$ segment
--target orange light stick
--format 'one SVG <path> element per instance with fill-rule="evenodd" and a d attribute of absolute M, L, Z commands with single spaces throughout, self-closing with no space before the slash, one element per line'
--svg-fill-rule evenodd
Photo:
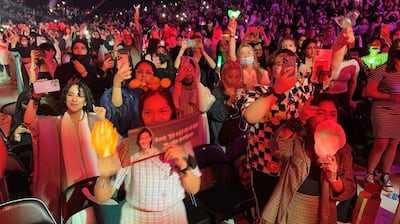
<path fill-rule="evenodd" d="M 102 121 L 97 121 L 94 126 L 92 131 L 91 140 L 93 146 L 100 157 L 107 157 L 112 155 L 116 150 L 117 145 L 118 141 L 118 134 L 116 128 L 114 128 L 112 123 L 108 120 L 104 120 Z"/>

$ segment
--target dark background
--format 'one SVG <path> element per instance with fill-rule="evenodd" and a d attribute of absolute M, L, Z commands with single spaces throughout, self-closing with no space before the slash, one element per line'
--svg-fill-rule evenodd
<path fill-rule="evenodd" d="M 101 6 L 100 8 L 104 9 L 125 8 L 130 7 L 134 4 L 136 4 L 142 2 L 151 2 L 151 0 L 146 0 L 148 1 L 142 0 L 65 0 L 66 4 L 73 6 L 76 6 L 83 9 L 88 8 L 89 8 L 102 2 Z M 25 5 L 33 8 L 38 5 L 45 5 L 49 3 L 49 0 L 25 0 Z M 61 0 L 58 0 L 57 3 L 61 4 Z"/>

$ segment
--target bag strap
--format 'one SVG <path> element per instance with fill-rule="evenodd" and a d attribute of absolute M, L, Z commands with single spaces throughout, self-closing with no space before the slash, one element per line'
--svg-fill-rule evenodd
<path fill-rule="evenodd" d="M 11 143 L 9 139 L 5 134 L 3 130 L 0 128 L 0 137 L 2 138 L 6 145 L 9 151 L 10 149 L 11 151 Z"/>

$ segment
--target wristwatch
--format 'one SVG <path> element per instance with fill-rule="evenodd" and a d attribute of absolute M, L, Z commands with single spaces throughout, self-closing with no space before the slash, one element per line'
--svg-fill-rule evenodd
<path fill-rule="evenodd" d="M 192 156 L 190 154 L 186 160 L 187 162 L 187 166 L 185 168 L 181 169 L 177 168 L 178 172 L 181 174 L 186 174 L 186 173 L 189 169 L 193 169 L 197 167 L 197 162 L 195 158 Z"/>

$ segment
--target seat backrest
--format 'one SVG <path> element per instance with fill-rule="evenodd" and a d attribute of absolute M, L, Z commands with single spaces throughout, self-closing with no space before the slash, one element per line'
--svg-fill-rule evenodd
<path fill-rule="evenodd" d="M 246 154 L 247 150 L 248 140 L 248 133 L 244 133 L 234 139 L 232 143 L 232 151 L 231 156 L 233 160 L 235 160 L 241 156 Z"/>
<path fill-rule="evenodd" d="M 6 104 L 5 104 L 0 108 L 0 112 L 4 114 L 13 115 L 15 113 L 16 107 L 16 102 L 11 102 Z"/>
<path fill-rule="evenodd" d="M 19 157 L 19 156 L 12 152 L 8 152 L 6 170 L 6 172 L 18 172 L 27 173 L 30 171 L 28 171 Z"/>
<path fill-rule="evenodd" d="M 204 190 L 219 184 L 231 182 L 232 173 L 231 171 L 232 169 L 231 162 L 225 153 L 219 145 L 211 144 L 206 144 L 204 145 L 200 145 L 194 148 L 195 157 L 202 174 L 201 179 L 201 186 L 200 191 Z"/>
<path fill-rule="evenodd" d="M 85 187 L 92 195 L 94 191 L 94 186 L 98 177 L 92 177 L 87 179 L 82 180 L 70 186 L 62 193 L 61 198 L 61 205 L 62 223 L 66 223 L 70 217 L 78 212 L 96 204 L 96 203 L 89 199 L 84 195 L 83 190 Z"/>
<path fill-rule="evenodd" d="M 229 159 L 223 150 L 219 145 L 213 144 L 203 144 L 205 145 L 200 145 L 193 148 L 195 154 L 196 160 L 200 169 L 201 169 L 208 166 L 220 164 L 229 164 L 230 160 Z"/>
<path fill-rule="evenodd" d="M 7 202 L 0 204 L 0 217 L 1 223 L 24 224 L 38 223 L 45 224 L 58 224 L 54 218 L 47 207 L 40 199 L 34 198 L 21 198 L 23 199 L 18 199 Z"/>

